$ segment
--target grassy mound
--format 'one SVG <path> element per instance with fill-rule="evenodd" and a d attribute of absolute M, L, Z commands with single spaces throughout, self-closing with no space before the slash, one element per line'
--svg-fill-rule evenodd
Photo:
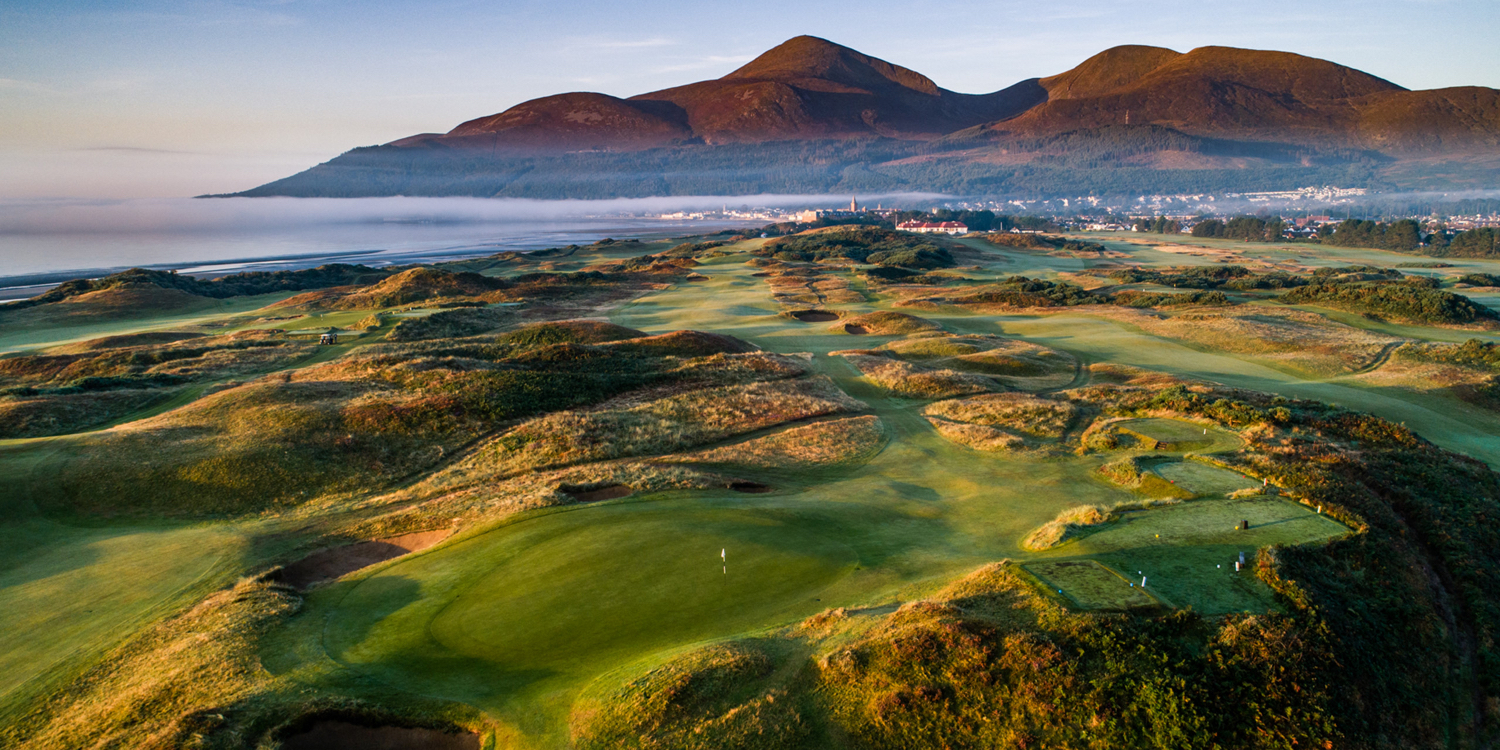
<path fill-rule="evenodd" d="M 1096 243 L 1048 235 L 1029 233 L 996 232 L 980 235 L 979 238 L 998 246 L 1017 249 L 1050 252 L 1058 251 L 1069 254 L 1082 253 L 1096 254 L 1104 252 L 1108 249 Z"/>
<path fill-rule="evenodd" d="M 1036 390 L 1063 387 L 1074 379 L 1078 366 L 1077 359 L 1064 352 L 1028 342 L 991 335 L 951 335 L 939 336 L 920 334 L 887 343 L 880 348 L 894 353 L 904 360 L 917 361 L 929 366 L 969 372 L 987 376 L 1008 386 L 1024 390 Z"/>
<path fill-rule="evenodd" d="M 913 399 L 934 399 L 951 398 L 1000 390 L 1001 386 L 986 377 L 954 370 L 929 368 L 861 350 L 831 352 L 833 356 L 840 356 L 855 366 L 868 380 L 891 394 Z"/>
<path fill-rule="evenodd" d="M 0 411 L 10 418 L 0 421 L 0 438 L 31 437 L 66 434 L 96 427 L 127 416 L 150 405 L 190 393 L 188 386 L 227 379 L 249 377 L 295 364 L 315 351 L 309 342 L 296 342 L 269 331 L 247 331 L 227 336 L 180 338 L 165 344 L 99 347 L 69 347 L 58 353 L 0 359 L 0 375 L 9 385 L 0 389 Z"/>
<path fill-rule="evenodd" d="M 658 356 L 701 357 L 719 353 L 729 354 L 756 351 L 754 346 L 742 340 L 727 335 L 687 330 L 652 336 L 647 336 L 617 341 L 610 346 L 612 350 L 654 354 Z"/>
<path fill-rule="evenodd" d="M 0 397 L 0 439 L 30 438 L 71 434 L 114 422 L 173 396 L 177 389 L 159 388 L 155 389 L 132 389 L 47 395 L 34 397 Z"/>
<path fill-rule="evenodd" d="M 397 342 L 472 336 L 492 331 L 514 321 L 516 313 L 504 308 L 464 307 L 440 311 L 426 316 L 399 320 L 386 337 L 387 341 Z"/>
<path fill-rule="evenodd" d="M 1056 443 L 1061 440 L 1080 413 L 1079 408 L 1071 403 L 1046 399 L 1019 393 L 981 395 L 969 398 L 941 401 L 927 406 L 922 414 L 947 438 L 980 450 L 1013 450 Z"/>
<path fill-rule="evenodd" d="M 1103 524 L 1113 519 L 1113 514 L 1097 506 L 1078 506 L 1061 511 L 1056 518 L 1032 532 L 1022 541 L 1021 546 L 1025 549 L 1033 551 L 1045 550 L 1058 546 L 1080 529 Z"/>
<path fill-rule="evenodd" d="M 574 320 L 543 323 L 530 325 L 499 337 L 498 342 L 524 347 L 533 347 L 564 343 L 583 344 L 592 344 L 644 337 L 644 332 L 606 322 L 590 320 Z"/>
<path fill-rule="evenodd" d="M 364 354 L 298 372 L 295 377 L 276 376 L 218 393 L 184 408 L 124 429 L 84 437 L 60 465 L 56 483 L 38 488 L 38 502 L 49 509 L 112 515 L 150 513 L 174 516 L 234 515 L 290 507 L 324 494 L 374 490 L 443 461 L 449 454 L 511 420 L 592 403 L 650 385 L 731 382 L 786 376 L 787 367 L 751 367 L 736 359 L 662 357 L 649 349 L 623 350 L 567 343 L 533 347 L 476 343 L 462 346 L 441 342 L 367 348 Z M 541 330 L 524 329 L 518 338 L 529 343 L 559 333 L 599 332 L 593 324 Z"/>
<path fill-rule="evenodd" d="M 1177 498 L 1160 498 L 1156 499 L 1116 503 L 1107 507 L 1095 505 L 1077 506 L 1063 510 L 1052 520 L 1029 533 L 1020 543 L 1023 548 L 1032 551 L 1042 551 L 1050 549 L 1097 529 L 1105 524 L 1118 520 L 1122 513 L 1174 505 L 1182 501 Z"/>
<path fill-rule="evenodd" d="M 834 329 L 848 333 L 874 335 L 905 335 L 922 332 L 941 330 L 941 325 L 932 321 L 905 313 L 890 311 L 878 311 L 843 319 Z"/>
<path fill-rule="evenodd" d="M 568 411 L 549 414 L 505 432 L 455 467 L 456 473 L 511 476 L 524 472 L 625 457 L 674 453 L 698 445 L 792 421 L 859 409 L 863 405 L 845 395 L 825 376 L 735 385 L 689 392 L 626 408 L 582 412 Z"/>
<path fill-rule="evenodd" d="M 431 300 L 475 297 L 511 286 L 511 282 L 470 272 L 453 272 L 431 267 L 419 267 L 400 272 L 369 287 L 343 296 L 331 305 L 336 309 L 369 309 L 402 306 Z"/>
<path fill-rule="evenodd" d="M 866 297 L 851 288 L 849 276 L 842 274 L 827 273 L 825 268 L 778 264 L 773 271 L 765 272 L 763 276 L 772 292 L 772 298 L 780 304 L 800 307 L 863 302 Z M 822 320 L 835 320 L 838 316 L 823 319 L 815 313 L 803 311 L 802 315 L 812 315 Z M 813 322 L 805 317 L 797 319 Z"/>
<path fill-rule="evenodd" d="M 723 465 L 737 468 L 790 470 L 817 468 L 851 463 L 868 457 L 885 444 L 886 435 L 879 417 L 868 415 L 823 421 L 795 427 L 733 445 L 668 458 L 667 461 Z"/>
<path fill-rule="evenodd" d="M 66 282 L 38 296 L 6 306 L 0 309 L 18 309 L 67 301 L 114 290 L 129 290 L 138 293 L 148 289 L 179 292 L 183 295 L 216 299 L 371 283 L 391 275 L 395 271 L 388 269 L 375 269 L 359 265 L 329 264 L 315 268 L 294 271 L 248 272 L 228 275 L 205 281 L 171 271 L 151 270 L 136 268 L 96 279 L 79 279 Z M 173 299 L 174 295 L 163 295 L 161 299 Z"/>
<path fill-rule="evenodd" d="M 760 684 L 772 675 L 776 663 L 752 642 L 734 642 L 704 647 L 629 682 L 610 695 L 598 712 L 576 716 L 577 748 L 606 750 L 655 747 L 689 748 L 752 747 L 792 747 L 807 739 L 808 730 L 794 706 L 775 701 L 781 691 L 764 693 Z"/>
<path fill-rule="evenodd" d="M 76 344 L 55 349 L 56 353 L 73 353 L 107 349 L 167 344 L 197 338 L 202 338 L 208 334 L 184 331 L 154 331 L 101 337 Z"/>
<path fill-rule="evenodd" d="M 1173 483 L 1150 470 L 1155 461 L 1148 457 L 1132 456 L 1102 465 L 1098 470 L 1099 476 L 1120 486 L 1153 498 L 1188 499 L 1195 497 L 1195 493 Z"/>
<path fill-rule="evenodd" d="M 213 300 L 178 289 L 138 283 L 123 283 L 112 286 L 73 294 L 36 306 L 15 302 L 0 305 L 0 323 L 9 326 L 78 326 L 101 322 L 161 315 L 167 313 L 186 313 L 213 309 Z"/>

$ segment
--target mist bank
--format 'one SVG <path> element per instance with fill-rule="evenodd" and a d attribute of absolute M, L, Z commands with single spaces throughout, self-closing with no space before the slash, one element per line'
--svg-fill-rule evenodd
<path fill-rule="evenodd" d="M 765 222 L 724 220 L 672 221 L 644 218 L 645 214 L 746 207 L 792 208 L 847 205 L 849 195 L 764 195 L 732 197 L 703 195 L 640 199 L 542 201 L 523 199 L 430 198 L 316 199 L 238 199 L 34 200 L 0 201 L 0 287 L 50 284 L 70 278 L 99 276 L 129 267 L 168 269 L 197 274 L 303 268 L 334 261 L 379 265 L 442 260 L 595 241 L 607 237 L 664 237 L 759 225 Z M 945 196 L 926 194 L 861 195 L 859 200 L 928 208 Z"/>

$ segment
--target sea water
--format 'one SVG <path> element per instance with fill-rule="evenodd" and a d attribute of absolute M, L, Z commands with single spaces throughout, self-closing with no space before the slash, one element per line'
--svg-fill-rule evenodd
<path fill-rule="evenodd" d="M 359 263 L 373 266 L 446 260 L 574 244 L 587 244 L 606 237 L 661 238 L 762 225 L 767 221 L 726 219 L 666 220 L 650 216 L 664 211 L 720 209 L 727 199 L 716 197 L 626 201 L 544 201 L 455 198 L 290 199 L 278 198 L 0 201 L 0 299 L 25 297 L 69 278 L 98 276 L 131 267 L 170 269 L 205 277 L 241 271 L 304 268 L 331 262 Z"/>

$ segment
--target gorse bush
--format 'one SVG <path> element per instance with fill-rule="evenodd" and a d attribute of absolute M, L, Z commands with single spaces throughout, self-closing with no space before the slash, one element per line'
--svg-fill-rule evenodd
<path fill-rule="evenodd" d="M 757 255 L 795 262 L 815 262 L 837 259 L 888 266 L 919 269 L 951 267 L 955 264 L 948 249 L 931 238 L 876 227 L 858 226 L 808 232 L 774 240 L 754 251 Z"/>
<path fill-rule="evenodd" d="M 1127 290 L 1114 294 L 1111 299 L 1117 304 L 1129 307 L 1141 308 L 1185 306 L 1216 306 L 1231 304 L 1228 298 L 1220 291 L 1197 291 L 1185 293 L 1152 293 Z"/>
<path fill-rule="evenodd" d="M 1439 290 L 1404 284 L 1326 284 L 1320 283 L 1298 287 L 1288 292 L 1279 299 L 1288 304 L 1321 304 L 1357 312 L 1390 316 L 1395 318 L 1427 323 L 1466 324 L 1496 319 L 1495 312 L 1463 296 Z"/>
<path fill-rule="evenodd" d="M 1022 276 L 1012 276 L 996 284 L 982 286 L 957 296 L 946 298 L 947 303 L 957 305 L 993 305 L 1009 307 L 1045 307 L 1070 306 L 1107 303 L 1108 299 L 1088 291 L 1075 284 L 1030 278 Z"/>

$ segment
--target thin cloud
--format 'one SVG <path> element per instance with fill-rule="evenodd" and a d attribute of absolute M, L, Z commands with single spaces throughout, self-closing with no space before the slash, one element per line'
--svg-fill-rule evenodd
<path fill-rule="evenodd" d="M 96 146 L 92 147 L 82 147 L 71 150 L 86 152 L 105 152 L 128 153 L 154 154 L 199 155 L 203 152 L 142 147 L 128 146 Z"/>
<path fill-rule="evenodd" d="M 38 82 L 9 78 L 0 78 L 0 91 L 6 90 L 37 93 L 52 93 L 56 90 L 50 86 Z"/>
<path fill-rule="evenodd" d="M 740 65 L 755 58 L 751 55 L 734 55 L 732 56 L 709 56 L 692 61 L 674 65 L 656 67 L 651 70 L 652 73 L 663 73 L 684 72 L 728 65 Z"/>
<path fill-rule="evenodd" d="M 593 42 L 590 46 L 605 49 L 620 49 L 653 48 L 677 45 L 675 40 L 664 38 L 652 38 L 654 39 Z"/>

